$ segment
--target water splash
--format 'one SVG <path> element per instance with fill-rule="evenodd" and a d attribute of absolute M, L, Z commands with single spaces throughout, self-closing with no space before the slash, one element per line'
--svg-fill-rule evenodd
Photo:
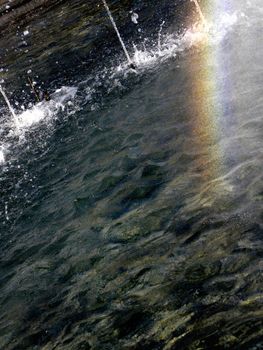
<path fill-rule="evenodd" d="M 91 112 L 98 108 L 105 95 L 112 93 L 114 91 L 124 91 L 128 85 L 126 80 L 132 74 L 136 80 L 140 79 L 140 75 L 148 72 L 159 67 L 170 59 L 174 58 L 188 50 L 195 47 L 204 47 L 199 43 L 203 43 L 212 49 L 216 45 L 229 33 L 241 16 L 239 13 L 227 13 L 223 12 L 211 26 L 209 32 L 194 24 L 189 28 L 185 30 L 182 34 L 174 33 L 167 33 L 163 30 L 165 22 L 162 22 L 157 34 L 156 39 L 148 38 L 138 45 L 133 44 L 134 52 L 132 59 L 136 67 L 136 71 L 130 69 L 129 64 L 118 55 L 115 57 L 110 66 L 108 65 L 102 66 L 95 75 L 93 74 L 89 76 L 79 84 L 79 95 L 82 95 L 85 104 L 89 104 Z"/>
<path fill-rule="evenodd" d="M 134 53 L 129 62 L 125 62 L 118 65 L 114 64 L 101 70 L 95 78 L 93 76 L 80 83 L 79 87 L 63 87 L 55 91 L 51 96 L 51 100 L 41 102 L 16 115 L 12 122 L 8 122 L 7 129 L 11 129 L 8 135 L 11 137 L 2 139 L 8 147 L 0 148 L 0 162 L 5 163 L 11 155 L 13 158 L 13 146 L 17 140 L 17 136 L 21 143 L 27 141 L 28 135 L 34 132 L 34 137 L 43 133 L 47 134 L 45 137 L 50 133 L 60 111 L 65 115 L 72 113 L 77 109 L 75 97 L 78 89 L 79 91 L 78 96 L 84 99 L 79 103 L 89 103 L 91 110 L 97 107 L 97 98 L 111 92 L 114 89 L 122 89 L 122 84 L 127 75 L 131 73 L 130 65 L 130 61 L 136 65 L 137 73 L 143 72 L 156 67 L 192 47 L 197 46 L 205 39 L 207 45 L 214 45 L 226 35 L 239 18 L 237 13 L 228 14 L 223 12 L 212 25 L 211 24 L 208 32 L 194 25 L 183 33 L 179 35 L 176 33 L 169 34 L 163 33 L 164 22 L 162 23 L 155 41 L 149 39 L 139 46 L 134 45 Z M 82 91 L 85 96 L 81 95 Z"/>
<path fill-rule="evenodd" d="M 142 70 L 154 68 L 160 63 L 164 62 L 171 58 L 177 57 L 181 53 L 193 47 L 198 47 L 200 43 L 205 41 L 208 46 L 215 45 L 222 40 L 229 31 L 235 25 L 239 18 L 238 13 L 227 14 L 223 12 L 216 22 L 213 23 L 207 22 L 206 28 L 199 23 L 195 23 L 189 28 L 179 35 L 177 33 L 167 34 L 162 34 L 162 31 L 164 23 L 162 23 L 158 33 L 158 37 L 156 42 L 146 41 L 139 46 L 134 44 L 134 54 L 132 59 L 138 70 Z M 113 76 L 125 73 L 129 71 L 129 65 L 121 63 L 113 72 Z"/>
<path fill-rule="evenodd" d="M 48 121 L 60 111 L 64 111 L 66 107 L 71 105 L 71 101 L 75 96 L 77 91 L 77 87 L 63 87 L 56 90 L 51 96 L 50 101 L 45 101 L 38 103 L 30 108 L 19 114 L 16 117 L 15 123 L 17 128 L 18 134 L 22 134 L 26 130 L 44 120 Z"/>
<path fill-rule="evenodd" d="M 1 126 L 0 133 L 1 144 L 0 147 L 0 165 L 3 165 L 12 160 L 16 159 L 16 155 L 25 144 L 27 148 L 32 144 L 42 144 L 52 133 L 55 122 L 61 114 L 65 118 L 74 113 L 78 108 L 78 104 L 74 101 L 78 88 L 76 87 L 64 87 L 56 90 L 51 96 L 50 101 L 43 101 L 32 106 L 19 113 L 16 113 L 15 118 L 11 120 L 9 119 L 4 123 L 5 117 L 3 115 L 3 122 Z"/>

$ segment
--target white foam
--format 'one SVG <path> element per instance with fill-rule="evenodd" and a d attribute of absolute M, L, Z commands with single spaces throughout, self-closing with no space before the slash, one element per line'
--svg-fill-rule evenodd
<path fill-rule="evenodd" d="M 42 103 L 40 103 L 22 113 L 18 115 L 15 121 L 15 124 L 18 129 L 28 128 L 34 124 L 38 123 L 45 118 L 51 117 L 52 115 L 52 111 L 50 107 L 49 109 L 49 102 L 48 104 Z"/>
<path fill-rule="evenodd" d="M 64 110 L 67 103 L 72 99 L 73 99 L 77 92 L 77 88 L 73 87 L 63 87 L 55 91 L 51 96 L 50 101 L 45 101 L 39 103 L 19 114 L 17 116 L 14 122 L 14 125 L 16 129 L 16 132 L 20 133 L 25 130 L 31 127 L 36 125 L 42 121 L 50 121 L 54 117 L 55 117 L 59 110 Z"/>

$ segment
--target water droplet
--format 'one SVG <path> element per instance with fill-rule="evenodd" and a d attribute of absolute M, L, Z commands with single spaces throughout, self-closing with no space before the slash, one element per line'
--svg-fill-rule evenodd
<path fill-rule="evenodd" d="M 136 24 L 138 24 L 138 20 L 139 16 L 137 13 L 133 12 L 131 18 L 132 22 Z"/>

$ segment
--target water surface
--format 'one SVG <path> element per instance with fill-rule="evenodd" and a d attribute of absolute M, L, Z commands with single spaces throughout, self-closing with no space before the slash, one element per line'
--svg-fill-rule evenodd
<path fill-rule="evenodd" d="M 4 87 L 16 109 L 17 120 L 12 120 L 2 101 L 1 107 L 0 180 L 0 233 L 1 268 L 0 287 L 0 344 L 3 349 L 230 349 L 259 349 L 263 348 L 262 266 L 262 55 L 262 1 L 256 0 L 252 3 L 244 1 L 203 2 L 202 6 L 210 24 L 208 32 L 194 26 L 197 19 L 193 7 L 186 1 L 152 1 L 150 5 L 143 1 L 109 2 L 130 52 L 137 65 L 137 72 L 130 70 L 103 8 L 86 1 L 63 4 L 1 39 L 1 59 Z M 51 101 L 37 104 L 26 83 L 28 75 L 51 92 Z M 138 26 L 131 21 L 131 10 L 139 14 Z"/>

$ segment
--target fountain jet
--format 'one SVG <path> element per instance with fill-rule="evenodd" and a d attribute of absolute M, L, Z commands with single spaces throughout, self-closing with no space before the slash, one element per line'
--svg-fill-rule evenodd
<path fill-rule="evenodd" d="M 12 107 L 10 102 L 1 85 L 0 83 L 0 92 L 2 95 L 5 101 L 12 116 L 14 120 L 15 122 L 16 120 L 16 115 L 13 108 Z"/>
<path fill-rule="evenodd" d="M 204 15 L 198 2 L 198 0 L 190 0 L 192 3 L 193 1 L 196 7 L 196 9 L 201 19 L 202 23 L 204 27 L 207 27 L 207 22 Z"/>
<path fill-rule="evenodd" d="M 122 38 L 119 31 L 117 26 L 112 15 L 110 10 L 107 4 L 106 0 L 102 0 L 103 3 L 108 15 L 113 26 L 115 30 L 121 45 L 126 56 L 129 66 L 133 69 L 135 69 L 135 65 L 132 60 L 129 54 Z"/>

